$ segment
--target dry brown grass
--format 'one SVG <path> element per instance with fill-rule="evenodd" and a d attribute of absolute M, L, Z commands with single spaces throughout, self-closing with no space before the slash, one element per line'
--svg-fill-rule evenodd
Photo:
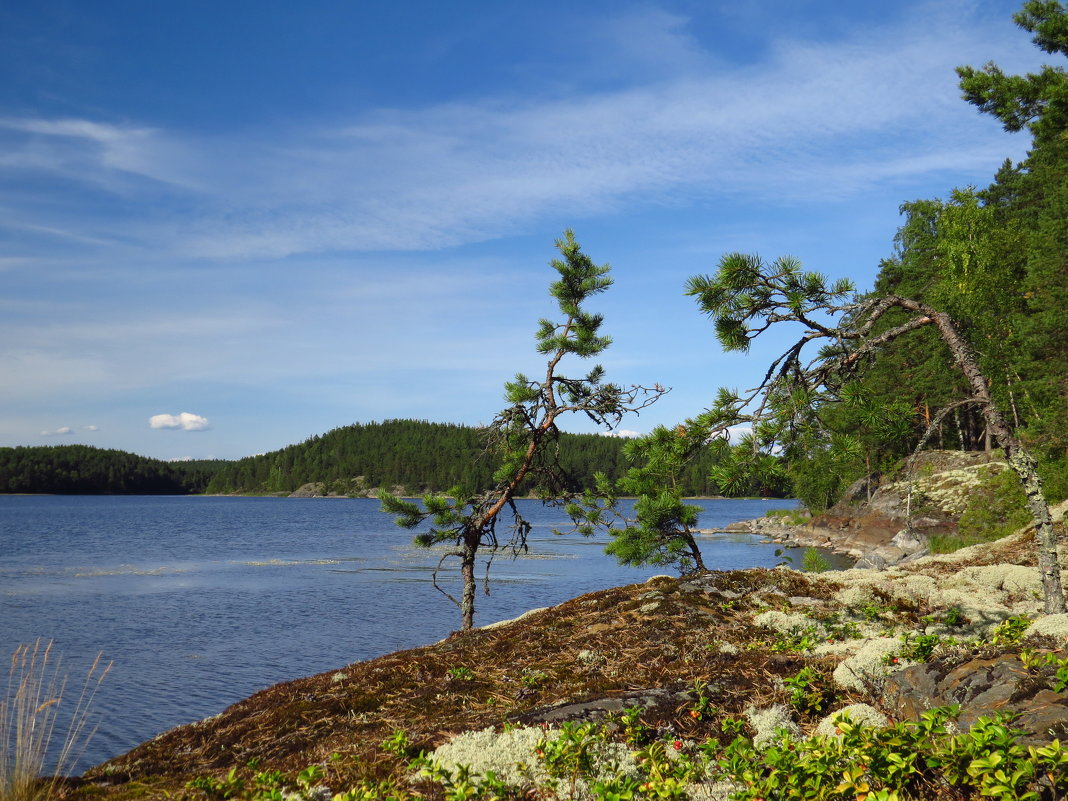
<path fill-rule="evenodd" d="M 62 671 L 61 660 L 53 651 L 53 643 L 38 640 L 31 645 L 20 644 L 12 654 L 6 691 L 0 703 L 0 801 L 36 801 L 53 797 L 81 757 L 95 730 L 89 726 L 89 712 L 97 690 L 110 668 L 110 664 L 103 665 L 99 656 L 93 663 L 72 709 L 65 716 L 68 723 L 57 731 L 60 714 L 71 701 L 65 700 L 66 678 Z M 57 750 L 53 761 L 49 762 L 49 752 L 55 746 Z M 55 743 L 56 736 L 63 738 Z"/>

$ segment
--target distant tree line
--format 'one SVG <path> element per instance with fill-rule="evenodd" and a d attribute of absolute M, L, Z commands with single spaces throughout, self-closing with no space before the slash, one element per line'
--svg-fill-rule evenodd
<path fill-rule="evenodd" d="M 205 490 L 212 476 L 225 462 L 215 460 L 172 462 L 151 459 L 122 451 L 82 445 L 0 448 L 0 493 L 95 494 L 160 494 L 179 495 L 200 493 Z"/>
<path fill-rule="evenodd" d="M 324 491 L 345 494 L 374 487 L 399 488 L 410 494 L 461 487 L 477 492 L 492 486 L 494 466 L 484 458 L 484 431 L 476 427 L 411 420 L 389 420 L 342 427 L 277 451 L 233 461 L 221 460 L 166 462 L 121 451 L 84 445 L 0 448 L 0 493 L 103 494 L 256 494 L 290 492 L 308 483 L 322 482 Z M 625 440 L 600 434 L 563 434 L 559 443 L 559 460 L 569 490 L 579 492 L 591 486 L 596 471 L 617 477 L 626 471 Z M 690 462 L 678 480 L 687 495 L 710 495 L 717 491 L 708 476 L 720 457 L 711 448 Z M 771 487 L 754 485 L 750 494 L 788 494 L 788 484 Z"/>
<path fill-rule="evenodd" d="M 357 488 L 401 488 L 409 494 L 460 487 L 474 492 L 492 487 L 495 465 L 484 456 L 485 436 L 483 429 L 461 425 L 412 420 L 390 420 L 342 427 L 280 450 L 227 463 L 213 477 L 206 490 L 210 493 L 257 493 L 290 492 L 309 482 L 322 482 L 325 490 L 343 494 Z M 625 440 L 604 435 L 564 433 L 559 440 L 559 459 L 567 489 L 577 492 L 592 486 L 596 472 L 622 476 L 629 465 L 624 454 Z M 706 495 L 715 492 L 708 476 L 718 457 L 712 449 L 692 461 L 680 479 L 688 495 Z"/>

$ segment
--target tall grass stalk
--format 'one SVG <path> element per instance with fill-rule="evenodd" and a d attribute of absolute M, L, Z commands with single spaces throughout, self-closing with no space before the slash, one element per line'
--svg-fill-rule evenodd
<path fill-rule="evenodd" d="M 70 775 L 85 751 L 97 727 L 90 725 L 90 710 L 98 688 L 111 667 L 111 663 L 103 664 L 101 654 L 92 663 L 73 708 L 64 705 L 67 677 L 61 671 L 61 658 L 53 652 L 53 642 L 38 640 L 31 645 L 20 644 L 12 654 L 5 696 L 0 701 L 0 801 L 40 801 L 54 796 L 62 779 Z M 62 709 L 66 723 L 57 732 L 57 720 Z M 44 776 L 50 752 L 56 755 L 47 766 L 48 777 Z M 62 736 L 61 742 L 52 738 Z"/>

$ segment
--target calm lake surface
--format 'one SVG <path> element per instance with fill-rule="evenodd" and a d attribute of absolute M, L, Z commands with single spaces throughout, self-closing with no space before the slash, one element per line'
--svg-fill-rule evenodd
<path fill-rule="evenodd" d="M 97 652 L 115 664 L 95 700 L 100 726 L 80 770 L 123 752 L 169 728 L 208 716 L 266 686 L 441 639 L 459 626 L 458 610 L 431 586 L 430 577 L 442 551 L 413 547 L 410 534 L 396 527 L 376 500 L 141 496 L 0 496 L 0 645 L 8 655 L 19 644 L 41 638 L 54 640 L 75 691 Z M 491 595 L 476 597 L 476 626 L 514 617 L 532 608 L 552 605 L 597 589 L 643 581 L 665 569 L 620 567 L 602 552 L 604 541 L 552 535 L 551 529 L 569 527 L 563 511 L 522 500 L 523 511 L 535 525 L 526 557 L 497 556 L 491 571 Z M 774 545 L 761 544 L 754 535 L 702 535 L 703 558 L 712 570 L 779 564 Z M 696 502 L 705 509 L 699 525 L 708 529 L 763 515 L 769 509 L 794 507 L 794 501 L 720 500 Z M 454 570 L 441 582 L 458 595 Z"/>

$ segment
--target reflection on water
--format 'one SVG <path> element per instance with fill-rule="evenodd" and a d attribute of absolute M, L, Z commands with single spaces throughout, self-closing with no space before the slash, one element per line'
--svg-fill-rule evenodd
<path fill-rule="evenodd" d="M 447 548 L 418 549 L 373 500 L 230 498 L 0 496 L 0 643 L 6 647 L 40 638 L 54 639 L 74 680 L 100 651 L 115 664 L 96 700 L 102 724 L 82 767 L 124 751 L 172 726 L 206 717 L 268 685 L 443 638 L 459 624 L 458 612 L 429 582 Z M 622 568 L 602 553 L 604 541 L 554 536 L 551 529 L 567 527 L 561 511 L 522 501 L 534 528 L 528 554 L 499 554 L 492 563 L 490 597 L 479 592 L 476 624 L 512 618 L 531 608 L 549 606 L 596 589 L 642 581 L 664 568 Z M 705 563 L 718 569 L 776 565 L 775 548 L 749 535 L 701 535 Z M 794 504 L 780 501 L 703 501 L 702 527 L 714 528 Z M 460 591 L 454 559 L 441 566 L 438 583 L 455 595 Z"/>

